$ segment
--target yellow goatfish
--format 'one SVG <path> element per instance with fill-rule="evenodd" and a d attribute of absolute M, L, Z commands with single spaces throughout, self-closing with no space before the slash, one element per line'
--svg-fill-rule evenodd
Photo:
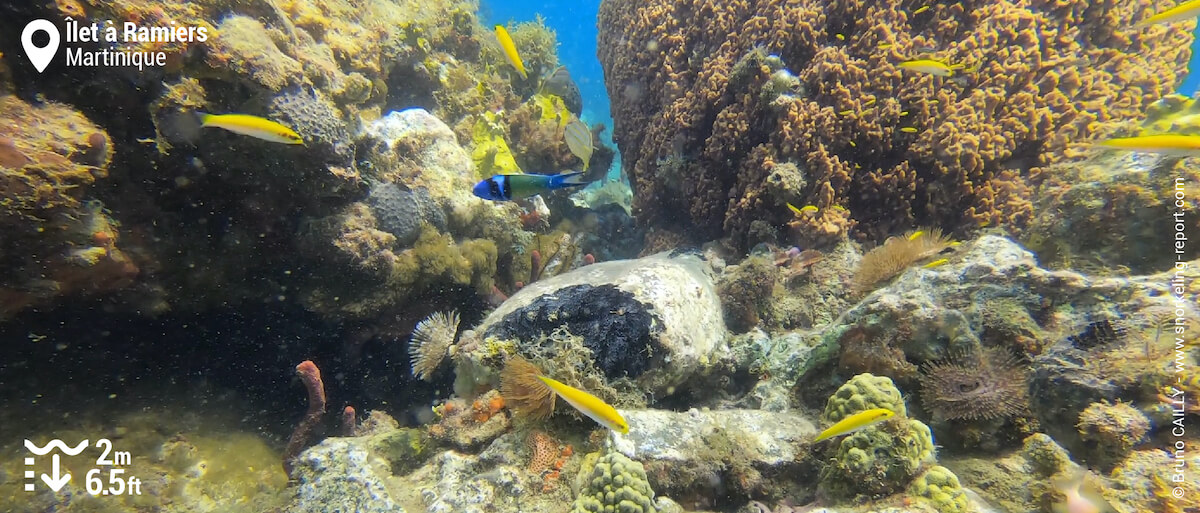
<path fill-rule="evenodd" d="M 267 119 L 251 115 L 241 114 L 226 114 L 218 115 L 196 112 L 202 127 L 218 127 L 236 133 L 253 137 L 271 142 L 286 144 L 304 144 L 302 137 L 291 129 L 283 125 Z"/>
<path fill-rule="evenodd" d="M 1200 14 L 1200 0 L 1192 0 L 1181 3 L 1174 7 L 1155 14 L 1150 17 L 1135 24 L 1132 28 L 1141 28 L 1155 24 L 1164 23 L 1194 19 Z"/>
<path fill-rule="evenodd" d="M 1156 153 L 1179 156 L 1200 156 L 1200 136 L 1196 135 L 1166 134 L 1152 135 L 1110 139 L 1097 143 L 1097 146 L 1113 149 L 1132 151 Z"/>
<path fill-rule="evenodd" d="M 890 410 L 882 408 L 874 408 L 850 415 L 821 432 L 813 441 L 814 443 L 827 439 L 851 433 L 865 428 L 894 416 L 894 412 Z"/>
<path fill-rule="evenodd" d="M 944 77 L 953 75 L 953 69 L 943 62 L 931 59 L 917 59 L 899 63 L 897 67 L 908 70 Z"/>
<path fill-rule="evenodd" d="M 548 377 L 538 375 L 537 377 L 559 396 L 561 397 L 578 410 L 605 427 L 614 431 L 624 434 L 629 433 L 629 425 L 617 410 L 599 398 L 585 391 L 570 386 Z"/>
<path fill-rule="evenodd" d="M 523 79 L 527 79 L 527 74 L 525 68 L 513 41 L 504 27 L 500 25 L 496 25 L 495 30 L 497 38 L 509 62 L 521 75 Z"/>

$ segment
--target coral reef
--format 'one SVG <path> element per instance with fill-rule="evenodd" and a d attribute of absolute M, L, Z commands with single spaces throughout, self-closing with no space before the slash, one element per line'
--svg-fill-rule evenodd
<path fill-rule="evenodd" d="M 877 239 L 919 224 L 956 232 L 985 224 L 1021 226 L 1030 218 L 1029 184 L 1039 181 L 1046 166 L 1070 154 L 1070 144 L 1108 133 L 1177 86 L 1190 53 L 1192 24 L 1186 22 L 1131 30 L 1128 25 L 1170 5 L 1167 1 L 1107 2 L 1102 6 L 1079 0 L 1044 9 L 1042 4 L 999 3 L 983 0 L 934 5 L 918 14 L 905 2 L 762 1 L 727 3 L 708 1 L 627 1 L 606 2 L 600 12 L 599 56 L 604 67 L 624 168 L 639 192 L 634 209 L 656 237 L 676 236 L 699 242 L 729 235 L 740 248 L 748 247 L 752 221 L 765 220 L 781 226 L 791 215 L 781 201 L 820 207 L 824 213 L 843 206 L 861 233 Z M 792 163 L 803 172 L 806 185 L 798 196 L 790 197 L 766 179 L 777 165 Z M 939 77 L 900 69 L 898 63 L 921 56 L 930 47 L 932 57 L 955 67 L 953 77 Z M 776 95 L 776 73 L 785 68 L 800 81 L 788 93 Z"/>
<path fill-rule="evenodd" d="M 907 492 L 913 496 L 921 497 L 929 501 L 939 513 L 967 513 L 971 511 L 968 498 L 957 477 L 953 472 L 946 468 L 935 464 L 919 476 L 910 485 Z"/>
<path fill-rule="evenodd" d="M 1150 430 L 1150 421 L 1143 413 L 1126 403 L 1116 403 L 1098 402 L 1091 405 L 1080 414 L 1077 428 L 1085 445 L 1085 451 L 1082 456 L 1102 470 L 1108 471 L 1122 462 Z"/>
<path fill-rule="evenodd" d="M 896 413 L 897 417 L 852 433 L 836 443 L 836 457 L 821 471 L 820 488 L 831 496 L 846 499 L 858 498 L 880 499 L 904 489 L 925 465 L 934 461 L 934 447 L 930 429 L 919 420 L 906 418 L 903 398 L 889 378 L 863 374 L 851 379 L 829 398 L 822 420 L 834 423 L 851 414 L 873 408 L 886 408 Z"/>
<path fill-rule="evenodd" d="M 608 511 L 630 513 L 657 513 L 653 499 L 654 493 L 647 481 L 646 473 L 641 464 L 631 460 L 618 452 L 609 452 L 597 458 L 590 468 L 586 466 L 577 479 L 580 491 L 571 509 L 571 513 L 600 513 Z"/>

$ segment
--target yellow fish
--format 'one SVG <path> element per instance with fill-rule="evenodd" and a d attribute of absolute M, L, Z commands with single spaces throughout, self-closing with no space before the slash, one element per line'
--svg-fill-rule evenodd
<path fill-rule="evenodd" d="M 225 114 L 219 115 L 197 112 L 202 127 L 218 127 L 236 133 L 253 137 L 271 142 L 287 144 L 304 144 L 302 137 L 291 129 L 281 124 L 257 116 L 242 114 Z"/>
<path fill-rule="evenodd" d="M 1200 14 L 1200 0 L 1192 0 L 1181 3 L 1174 7 L 1155 14 L 1150 17 L 1135 24 L 1133 28 L 1141 28 L 1155 24 L 1164 23 L 1194 19 Z"/>
<path fill-rule="evenodd" d="M 821 432 L 813 441 L 814 443 L 827 439 L 851 433 L 862 429 L 892 417 L 896 414 L 893 411 L 882 408 L 874 408 L 850 415 Z"/>
<path fill-rule="evenodd" d="M 789 202 L 790 203 L 786 203 L 787 207 L 796 215 L 809 215 L 816 214 L 819 210 L 819 208 L 813 205 L 807 205 L 801 208 L 795 206 Z"/>
<path fill-rule="evenodd" d="M 925 5 L 913 11 L 914 15 L 922 13 L 930 9 L 930 6 L 926 5 Z"/>
<path fill-rule="evenodd" d="M 912 241 L 924 235 L 925 232 L 923 230 L 919 230 L 912 233 L 908 236 L 908 241 Z"/>
<path fill-rule="evenodd" d="M 899 129 L 901 132 L 908 133 L 917 133 L 918 129 L 914 127 L 903 127 Z"/>
<path fill-rule="evenodd" d="M 945 77 L 953 75 L 953 69 L 943 62 L 931 59 L 917 59 L 899 63 L 897 67 L 908 70 L 939 76 Z"/>
<path fill-rule="evenodd" d="M 524 65 L 514 44 L 506 29 L 500 25 L 495 25 L 495 32 L 498 40 L 509 62 L 521 75 L 523 79 L 527 79 L 527 74 Z"/>
<path fill-rule="evenodd" d="M 1195 156 L 1200 155 L 1200 135 L 1161 134 L 1153 135 L 1109 139 L 1096 144 L 1099 146 L 1112 149 L 1157 153 L 1180 156 Z"/>
<path fill-rule="evenodd" d="M 943 258 L 928 263 L 922 266 L 923 268 L 928 269 L 932 269 L 941 266 L 949 262 L 947 258 Z"/>
<path fill-rule="evenodd" d="M 565 400 L 578 410 L 605 427 L 626 435 L 629 431 L 629 425 L 617 410 L 599 398 L 585 391 L 570 386 L 548 377 L 538 375 L 537 377 L 559 396 Z"/>
<path fill-rule="evenodd" d="M 564 137 L 570 152 L 579 158 L 583 161 L 583 170 L 587 169 L 593 152 L 592 133 L 586 124 L 576 117 L 572 117 L 571 121 L 567 125 L 564 131 Z"/>

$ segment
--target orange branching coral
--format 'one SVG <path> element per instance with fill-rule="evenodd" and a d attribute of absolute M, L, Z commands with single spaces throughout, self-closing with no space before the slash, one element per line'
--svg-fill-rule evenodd
<path fill-rule="evenodd" d="M 1029 211 L 1028 185 L 1039 181 L 1042 169 L 1065 156 L 1068 145 L 1112 132 L 1125 118 L 1137 117 L 1145 106 L 1174 89 L 1190 56 L 1192 21 L 1132 29 L 1131 24 L 1175 3 L 1171 0 L 1035 0 L 1025 3 L 978 0 L 923 5 L 900 1 L 824 0 L 616 0 L 603 3 L 600 13 L 599 56 L 604 66 L 624 168 L 638 191 L 634 209 L 658 240 L 671 233 L 697 241 L 729 235 L 737 245 L 754 244 L 750 223 L 765 220 L 780 227 L 792 219 L 783 202 L 829 209 L 836 204 L 848 209 L 856 230 L 875 239 L 922 223 L 955 231 L 987 224 L 1020 227 Z M 955 68 L 954 76 L 941 77 L 900 69 L 896 64 L 918 57 L 938 59 Z M 804 179 L 797 190 L 769 179 L 776 166 L 794 164 Z"/>
<path fill-rule="evenodd" d="M 860 293 L 866 292 L 880 282 L 894 277 L 916 262 L 934 255 L 948 247 L 951 241 L 943 235 L 939 229 L 933 228 L 906 233 L 902 236 L 889 238 L 881 245 L 866 253 L 862 258 L 854 274 L 854 289 Z"/>
<path fill-rule="evenodd" d="M 556 397 L 553 391 L 537 377 L 542 373 L 537 366 L 522 357 L 513 357 L 507 363 L 501 373 L 501 395 L 505 397 L 516 413 L 534 419 L 546 419 L 552 414 Z"/>

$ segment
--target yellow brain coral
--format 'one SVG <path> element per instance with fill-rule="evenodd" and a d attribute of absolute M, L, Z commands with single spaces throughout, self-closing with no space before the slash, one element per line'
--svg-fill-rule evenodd
<path fill-rule="evenodd" d="M 1171 0 L 1076 0 L 1013 2 L 969 0 L 953 3 L 849 0 L 667 1 L 614 0 L 601 5 L 599 51 L 613 103 L 614 135 L 638 195 L 634 208 L 656 238 L 684 237 L 700 240 L 729 235 L 742 247 L 755 243 L 751 222 L 766 219 L 781 227 L 792 216 L 784 204 L 847 207 L 852 221 L 838 223 L 878 239 L 921 223 L 953 231 L 987 223 L 1021 225 L 1029 214 L 1029 183 L 1038 180 L 1041 169 L 1066 155 L 1069 144 L 1111 131 L 1116 121 L 1137 116 L 1146 105 L 1175 89 L 1190 55 L 1192 21 L 1130 29 L 1129 25 L 1173 4 Z M 797 165 L 805 180 L 800 191 L 772 186 L 771 169 L 784 162 Z M 952 68 L 953 76 L 941 77 L 899 68 L 898 63 L 917 58 L 937 59 Z M 778 84 L 790 75 L 799 80 L 780 94 Z"/>

